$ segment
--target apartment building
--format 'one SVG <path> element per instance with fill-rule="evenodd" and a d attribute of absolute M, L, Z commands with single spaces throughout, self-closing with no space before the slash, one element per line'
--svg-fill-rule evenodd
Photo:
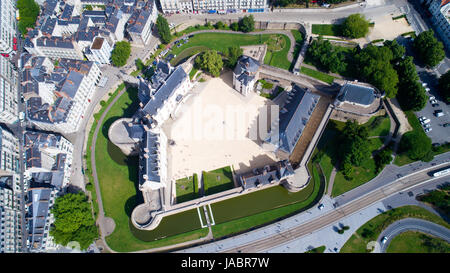
<path fill-rule="evenodd" d="M 70 181 L 72 158 L 73 160 L 73 144 L 60 135 L 54 134 L 49 134 L 38 132 L 27 131 L 24 135 L 25 167 L 24 179 L 27 180 L 30 188 L 45 186 L 54 188 L 58 191 L 64 190 Z"/>
<path fill-rule="evenodd" d="M 441 38 L 447 50 L 450 50 L 450 0 L 433 0 L 429 2 L 429 11 L 433 16 L 431 19 L 432 23 L 436 26 L 436 32 Z"/>
<path fill-rule="evenodd" d="M 105 38 L 101 37 L 96 37 L 93 42 L 91 46 L 85 50 L 85 54 L 89 61 L 91 61 L 95 62 L 99 64 L 110 64 L 111 53 L 113 49 L 109 43 Z"/>
<path fill-rule="evenodd" d="M 242 12 L 246 13 L 263 12 L 269 7 L 269 0 L 160 0 L 162 11 L 165 13 L 178 13 L 182 12 L 189 13 L 229 13 Z"/>
<path fill-rule="evenodd" d="M 0 3 L 0 53 L 10 53 L 13 49 L 13 39 L 16 34 L 16 2 L 15 0 L 2 0 Z"/>
<path fill-rule="evenodd" d="M 86 61 L 67 59 L 61 59 L 54 63 L 47 58 L 43 57 L 34 57 L 27 54 L 22 55 L 23 70 L 22 75 L 22 88 L 27 107 L 27 118 L 42 130 L 53 131 L 61 133 L 70 133 L 78 130 L 85 113 L 89 105 L 102 76 L 101 71 L 96 63 L 90 61 Z"/>
<path fill-rule="evenodd" d="M 18 121 L 18 75 L 14 68 L 13 64 L 6 58 L 0 55 L 0 122 L 3 123 L 12 124 Z"/>
<path fill-rule="evenodd" d="M 154 23 L 156 22 L 157 14 L 156 4 L 152 1 L 149 1 L 143 9 L 136 9 L 128 20 L 127 27 L 126 29 L 134 44 L 146 45 L 150 40 Z"/>
<path fill-rule="evenodd" d="M 2 175 L 0 178 L 0 253 L 11 253 L 22 252 L 22 236 L 21 221 L 20 198 L 17 197 L 12 188 L 14 178 L 11 176 Z"/>
<path fill-rule="evenodd" d="M 48 249 L 56 247 L 49 233 L 50 229 L 50 225 L 54 222 L 54 218 L 50 211 L 54 203 L 57 192 L 54 188 L 44 187 L 36 187 L 28 189 L 27 194 L 27 200 L 26 207 L 27 211 L 25 217 L 27 232 L 26 236 L 27 238 L 27 247 L 30 252 L 44 252 Z"/>
<path fill-rule="evenodd" d="M 21 216 L 20 209 L 21 191 L 20 187 L 19 148 L 19 140 L 10 132 L 0 125 L 0 231 L 0 253 L 6 253 L 21 252 Z"/>

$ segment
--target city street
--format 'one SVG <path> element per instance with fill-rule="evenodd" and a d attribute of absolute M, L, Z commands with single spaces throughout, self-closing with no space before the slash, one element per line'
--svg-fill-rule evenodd
<path fill-rule="evenodd" d="M 450 152 L 437 157 L 428 165 L 412 164 L 390 171 L 381 173 L 377 178 L 355 189 L 333 199 L 325 197 L 320 202 L 324 204 L 323 210 L 318 210 L 316 206 L 306 211 L 273 224 L 236 236 L 208 244 L 183 250 L 181 252 L 253 252 L 264 252 L 305 236 L 311 235 L 323 229 L 346 221 L 347 217 L 360 213 L 364 217 L 359 220 L 359 225 L 364 224 L 367 219 L 375 216 L 373 208 L 378 209 L 382 212 L 386 210 L 385 203 L 377 203 L 393 196 L 402 195 L 404 190 L 429 180 L 428 170 L 437 166 L 447 166 L 450 161 Z M 448 180 L 448 176 L 432 180 L 442 184 Z M 352 228 L 358 227 L 356 218 L 351 218 Z M 322 241 L 314 243 L 314 248 L 326 243 Z M 409 172 L 409 176 L 404 175 L 400 177 L 396 176 L 401 172 Z M 330 246 L 336 247 L 336 241 L 331 241 Z M 301 246 L 306 250 L 310 243 Z M 323 238 L 315 234 L 316 238 Z M 331 234 L 328 238 L 333 238 L 333 234 Z"/>

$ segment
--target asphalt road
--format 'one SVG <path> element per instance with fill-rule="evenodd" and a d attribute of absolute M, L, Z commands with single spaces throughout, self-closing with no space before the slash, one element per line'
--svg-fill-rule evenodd
<path fill-rule="evenodd" d="M 301 224 L 293 228 L 281 231 L 277 234 L 268 236 L 265 238 L 253 241 L 243 245 L 239 245 L 233 248 L 225 249 L 224 252 L 248 252 L 250 253 L 261 252 L 267 249 L 272 248 L 313 232 L 336 222 L 346 216 L 354 213 L 370 205 L 394 194 L 429 180 L 434 180 L 428 174 L 429 170 L 421 170 L 407 177 L 403 177 L 377 189 L 360 196 L 356 199 L 332 210 L 306 223 Z M 447 164 L 443 166 L 449 166 Z"/>
<path fill-rule="evenodd" d="M 407 218 L 395 222 L 387 227 L 380 235 L 377 240 L 381 245 L 380 252 L 385 252 L 393 238 L 398 235 L 404 232 L 409 231 L 417 231 L 429 234 L 442 239 L 450 243 L 450 229 L 434 223 L 424 220 L 411 218 Z M 384 243 L 380 243 L 383 237 L 387 237 L 387 241 Z"/>

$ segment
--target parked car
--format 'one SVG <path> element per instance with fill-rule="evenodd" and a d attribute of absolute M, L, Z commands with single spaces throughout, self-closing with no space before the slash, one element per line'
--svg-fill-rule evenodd
<path fill-rule="evenodd" d="M 425 116 L 421 116 L 420 118 L 419 116 L 419 121 L 422 121 L 426 119 L 426 117 Z"/>
<path fill-rule="evenodd" d="M 436 104 L 437 102 L 438 101 L 434 99 L 429 102 L 432 104 Z"/>
<path fill-rule="evenodd" d="M 428 123 L 429 124 L 425 124 L 424 127 L 424 128 L 428 128 L 432 126 Z"/>
<path fill-rule="evenodd" d="M 430 101 L 435 99 L 435 97 L 434 96 L 430 96 L 429 99 Z"/>
<path fill-rule="evenodd" d="M 442 110 L 436 110 L 434 113 L 435 116 L 438 117 L 444 116 L 444 114 Z"/>
<path fill-rule="evenodd" d="M 450 126 L 450 123 L 447 123 L 443 124 L 443 127 L 447 127 Z"/>
<path fill-rule="evenodd" d="M 438 107 L 440 105 L 438 103 L 434 103 L 433 105 L 432 103 L 432 107 Z"/>
<path fill-rule="evenodd" d="M 426 87 L 425 86 L 425 90 L 428 92 L 430 92 L 430 88 Z"/>
<path fill-rule="evenodd" d="M 427 132 L 427 133 L 433 130 L 432 129 L 431 127 L 429 128 L 425 128 L 425 132 Z"/>
<path fill-rule="evenodd" d="M 324 207 L 323 203 L 322 205 L 321 203 L 318 207 L 319 210 L 322 210 Z"/>
<path fill-rule="evenodd" d="M 422 83 L 422 86 L 425 87 L 427 86 L 427 83 Z"/>
<path fill-rule="evenodd" d="M 381 239 L 381 243 L 383 243 L 383 244 L 387 242 L 387 237 L 385 236 Z"/>
<path fill-rule="evenodd" d="M 426 119 L 422 121 L 421 122 L 422 125 L 432 122 L 431 121 L 430 119 Z"/>

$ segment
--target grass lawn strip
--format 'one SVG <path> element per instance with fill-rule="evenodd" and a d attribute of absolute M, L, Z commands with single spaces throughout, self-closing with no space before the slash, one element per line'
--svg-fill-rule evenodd
<path fill-rule="evenodd" d="M 386 250 L 387 253 L 450 253 L 450 244 L 444 240 L 421 232 L 410 231 L 406 231 L 394 237 Z M 427 242 L 430 242 L 434 247 L 426 247 Z M 436 248 L 437 245 L 440 248 Z"/>
<path fill-rule="evenodd" d="M 227 190 L 232 189 L 234 186 L 232 171 L 230 166 L 229 166 L 207 172 L 203 172 L 203 178 L 205 195 L 209 195 Z"/>
<path fill-rule="evenodd" d="M 176 187 L 176 197 L 177 203 L 180 203 L 192 200 L 198 197 L 198 190 L 194 182 L 193 176 L 185 178 L 177 180 L 176 181 L 175 183 Z"/>
<path fill-rule="evenodd" d="M 376 241 L 381 232 L 391 224 L 398 220 L 406 218 L 417 218 L 433 222 L 446 227 L 449 229 L 450 225 L 441 218 L 433 213 L 423 208 L 416 206 L 405 206 L 397 208 L 385 212 L 373 218 L 358 229 L 345 244 L 342 248 L 340 252 L 345 253 L 363 253 L 368 252 L 366 249 L 367 244 L 371 241 Z"/>
<path fill-rule="evenodd" d="M 334 80 L 334 77 L 322 72 L 315 70 L 303 66 L 299 69 L 301 73 L 306 75 L 317 79 L 327 83 L 330 84 L 332 84 Z"/>

